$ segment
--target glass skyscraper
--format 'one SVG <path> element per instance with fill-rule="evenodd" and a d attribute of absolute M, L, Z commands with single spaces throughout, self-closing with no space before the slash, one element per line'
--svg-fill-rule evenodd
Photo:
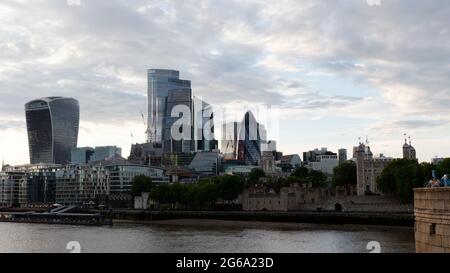
<path fill-rule="evenodd" d="M 166 102 L 166 111 L 164 120 L 163 133 L 163 149 L 165 153 L 188 153 L 192 151 L 192 147 L 193 143 L 192 138 L 193 138 L 192 115 L 192 92 L 190 88 L 185 88 L 183 89 L 175 89 L 169 90 L 168 95 Z M 189 118 L 190 126 L 182 126 L 190 132 L 183 132 L 180 128 L 179 132 L 180 134 L 187 133 L 187 135 L 190 135 L 190 139 L 176 140 L 172 139 L 172 126 L 181 118 L 176 112 L 176 117 L 172 117 L 172 111 L 177 109 L 174 108 L 181 106 L 185 107 L 189 109 L 189 116 L 183 118 Z"/>
<path fill-rule="evenodd" d="M 245 115 L 243 120 L 241 126 L 239 133 L 238 158 L 239 161 L 245 162 L 246 165 L 254 165 L 256 166 L 261 164 L 261 126 L 256 120 L 253 114 L 249 110 Z"/>
<path fill-rule="evenodd" d="M 165 132 L 164 131 L 167 114 L 167 101 L 170 90 L 185 90 L 191 88 L 191 82 L 187 80 L 183 80 L 179 79 L 179 71 L 158 69 L 149 69 L 148 72 L 148 131 L 149 133 L 147 141 L 151 143 L 162 144 L 164 140 L 170 139 L 170 136 L 164 136 Z"/>
<path fill-rule="evenodd" d="M 71 149 L 77 146 L 78 133 L 79 129 L 79 117 L 80 113 L 78 101 L 72 98 L 54 97 L 49 97 L 31 101 L 25 105 L 26 120 L 27 126 L 29 144 L 30 164 L 45 163 L 66 164 L 70 163 L 71 157 Z"/>

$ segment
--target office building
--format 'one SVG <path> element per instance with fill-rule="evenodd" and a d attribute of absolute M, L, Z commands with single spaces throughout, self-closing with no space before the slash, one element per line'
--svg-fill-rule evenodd
<path fill-rule="evenodd" d="M 121 156 L 122 152 L 122 149 L 118 147 L 114 146 L 102 146 L 98 147 L 95 147 L 93 155 L 91 160 L 89 161 L 91 162 L 95 162 L 101 160 L 117 155 Z"/>
<path fill-rule="evenodd" d="M 293 154 L 291 155 L 287 155 L 281 156 L 281 165 L 284 170 L 294 170 L 302 166 L 302 164 L 300 156 L 297 154 Z"/>
<path fill-rule="evenodd" d="M 131 148 L 130 155 L 127 160 L 132 163 L 137 165 L 156 166 L 161 166 L 163 158 L 163 152 L 162 145 L 158 145 L 153 143 L 145 143 L 141 144 L 133 144 Z"/>
<path fill-rule="evenodd" d="M 245 163 L 247 165 L 252 165 L 256 166 L 261 164 L 261 142 L 260 125 L 256 120 L 252 112 L 248 111 L 245 115 L 241 123 L 241 128 L 239 132 L 238 156 L 238 160 Z"/>
<path fill-rule="evenodd" d="M 193 132 L 192 101 L 192 92 L 190 88 L 183 88 L 181 89 L 173 89 L 168 91 L 168 95 L 166 99 L 166 110 L 163 128 L 163 147 L 164 153 L 189 153 L 193 151 Z"/>
<path fill-rule="evenodd" d="M 31 205 L 50 205 L 54 204 L 56 196 L 56 171 L 60 169 L 62 165 L 52 164 L 38 164 L 26 166 L 26 175 L 25 179 L 21 183 L 19 189 L 19 203 L 21 207 L 25 207 Z"/>
<path fill-rule="evenodd" d="M 194 124 L 193 122 L 194 130 L 194 151 L 212 151 L 218 149 L 218 143 L 215 138 L 214 129 L 214 114 L 212 106 L 206 102 L 198 98 L 194 97 L 193 109 L 194 119 Z"/>
<path fill-rule="evenodd" d="M 77 165 L 68 165 L 63 168 L 56 171 L 56 203 L 63 205 L 76 205 L 99 204 L 100 200 L 104 200 L 110 193 L 108 180 L 109 176 L 108 172 L 101 166 Z"/>
<path fill-rule="evenodd" d="M 71 157 L 70 153 L 71 149 L 77 146 L 78 133 L 79 127 L 79 105 L 76 99 L 59 97 L 49 97 L 31 101 L 25 105 L 26 119 L 29 145 L 30 161 L 31 164 L 42 163 L 66 164 L 70 163 Z"/>
<path fill-rule="evenodd" d="M 339 164 L 341 164 L 347 161 L 348 160 L 347 151 L 346 149 L 339 149 L 338 152 L 338 156 Z"/>
<path fill-rule="evenodd" d="M 189 165 L 188 168 L 194 171 L 203 175 L 218 175 L 218 171 L 220 167 L 220 154 L 217 150 L 215 151 L 201 151 L 196 154 L 192 161 Z"/>
<path fill-rule="evenodd" d="M 11 207 L 19 205 L 19 199 L 20 185 L 26 178 L 26 173 L 22 171 L 16 171 L 11 170 L 5 171 L 0 172 L 0 207 Z"/>
<path fill-rule="evenodd" d="M 94 152 L 95 152 L 94 148 L 90 147 L 83 147 L 79 148 L 72 148 L 71 151 L 71 164 L 80 165 L 86 164 L 90 162 L 93 158 Z"/>
<path fill-rule="evenodd" d="M 81 164 L 81 165 L 90 163 L 106 159 L 115 155 L 121 156 L 122 150 L 121 148 L 114 146 L 100 146 L 95 148 L 89 147 L 75 148 L 71 149 L 71 164 Z"/>
<path fill-rule="evenodd" d="M 317 149 L 316 147 L 316 149 L 306 152 L 303 153 L 303 164 L 306 165 L 307 165 L 312 162 L 317 162 L 317 157 L 321 155 L 336 155 L 336 154 L 330 151 L 326 148 Z"/>
<path fill-rule="evenodd" d="M 148 143 L 157 143 L 161 144 L 166 137 L 164 135 L 165 121 L 167 117 L 167 101 L 170 90 L 183 90 L 190 89 L 191 85 L 190 81 L 179 79 L 179 71 L 158 69 L 149 69 L 148 74 Z"/>
<path fill-rule="evenodd" d="M 313 170 L 320 171 L 330 176 L 334 174 L 334 168 L 338 166 L 339 164 L 338 156 L 335 154 L 326 154 L 322 155 L 317 155 L 316 157 L 316 161 L 312 162 L 311 163 L 310 161 L 308 165 L 305 165 Z"/>
<path fill-rule="evenodd" d="M 434 165 L 437 165 L 441 163 L 446 159 L 444 158 L 434 157 L 436 158 L 431 159 L 431 163 Z"/>
<path fill-rule="evenodd" d="M 242 125 L 238 122 L 230 122 L 232 123 L 227 123 L 222 125 L 222 130 L 221 151 L 222 153 L 225 161 L 230 161 L 237 160 L 238 148 L 238 144 L 239 130 L 241 126 Z"/>

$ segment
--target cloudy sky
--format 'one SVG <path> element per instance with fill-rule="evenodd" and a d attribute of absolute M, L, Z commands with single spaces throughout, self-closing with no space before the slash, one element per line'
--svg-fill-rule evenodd
<path fill-rule="evenodd" d="M 24 103 L 36 98 L 57 95 L 74 97 L 81 102 L 81 122 L 79 146 L 114 145 L 123 147 L 124 155 L 128 157 L 132 131 L 135 142 L 143 140 L 145 131 L 140 112 L 146 112 L 146 70 L 150 68 L 180 69 L 182 78 L 191 80 L 194 94 L 217 106 L 258 105 L 275 105 L 280 108 L 279 149 L 286 153 L 299 153 L 317 147 L 352 149 L 359 139 L 368 136 L 373 152 L 400 157 L 404 133 L 411 135 L 421 161 L 427 161 L 436 156 L 450 156 L 450 16 L 450 3 L 446 0 L 422 1 L 398 0 L 381 0 L 381 5 L 369 5 L 366 0 L 305 1 L 293 0 L 262 1 L 222 0 L 203 1 L 90 0 L 1 0 L 0 6 L 0 155 L 9 164 L 28 163 L 28 147 L 24 116 Z"/>

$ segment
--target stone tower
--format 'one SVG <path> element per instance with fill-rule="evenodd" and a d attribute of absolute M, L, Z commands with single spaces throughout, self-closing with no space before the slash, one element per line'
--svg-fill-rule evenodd
<path fill-rule="evenodd" d="M 409 159 L 413 160 L 417 159 L 416 155 L 416 151 L 414 147 L 412 146 L 411 141 L 411 137 L 406 138 L 406 134 L 405 136 L 405 142 L 403 146 L 403 158 L 405 159 Z M 409 142 L 408 144 L 408 140 L 409 138 Z"/>
<path fill-rule="evenodd" d="M 355 147 L 354 158 L 356 159 L 357 173 L 357 194 L 360 195 L 365 195 L 365 182 L 364 184 L 365 178 L 365 171 L 364 173 L 365 168 L 366 148 L 364 144 L 360 142 L 359 146 Z"/>

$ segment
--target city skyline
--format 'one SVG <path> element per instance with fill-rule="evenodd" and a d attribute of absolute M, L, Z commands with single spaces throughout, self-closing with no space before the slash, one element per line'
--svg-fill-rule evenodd
<path fill-rule="evenodd" d="M 135 137 L 134 142 L 144 142 L 146 127 L 142 124 L 140 112 L 147 112 L 147 93 L 146 70 L 152 68 L 179 69 L 182 78 L 192 81 L 192 92 L 214 105 L 231 106 L 272 104 L 281 106 L 281 116 L 279 149 L 287 154 L 301 154 L 314 148 L 326 147 L 335 152 L 340 148 L 350 149 L 358 144 L 358 137 L 369 137 L 373 152 L 401 158 L 404 132 L 410 134 L 420 161 L 427 161 L 436 156 L 444 157 L 450 154 L 446 136 L 450 133 L 447 117 L 450 111 L 448 97 L 448 67 L 444 57 L 448 55 L 448 4 L 396 2 L 369 7 L 363 0 L 334 3 L 268 3 L 264 5 L 251 1 L 239 5 L 232 1 L 198 4 L 157 2 L 150 5 L 142 1 L 112 1 L 106 4 L 99 1 L 81 1 L 79 5 L 41 2 L 33 5 L 4 0 L 0 5 L 2 11 L 1 40 L 0 81 L 2 98 L 0 105 L 0 154 L 9 165 L 27 163 L 29 158 L 23 105 L 33 99 L 55 95 L 75 98 L 80 101 L 81 113 L 78 146 L 100 146 L 106 143 L 122 147 L 126 156 L 132 143 L 131 131 Z M 406 5 L 408 14 L 400 13 Z M 223 12 L 232 7 L 235 13 Z M 42 13 L 46 19 L 40 20 Z"/>

